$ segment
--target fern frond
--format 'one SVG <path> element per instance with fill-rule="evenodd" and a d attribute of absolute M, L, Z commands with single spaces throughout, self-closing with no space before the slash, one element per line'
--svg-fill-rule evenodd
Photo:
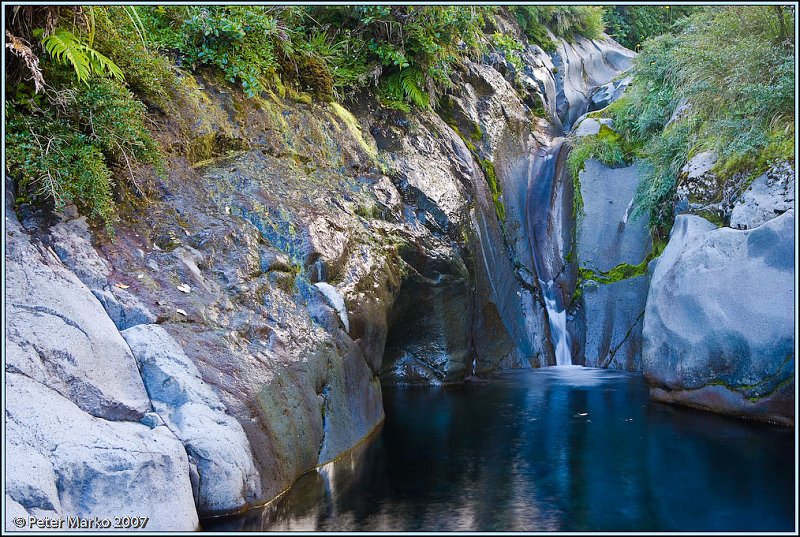
<path fill-rule="evenodd" d="M 420 87 L 424 85 L 424 77 L 419 69 L 409 68 L 400 73 L 401 83 L 403 92 L 407 99 L 420 108 L 425 108 L 429 107 L 430 103 L 429 95 Z"/>
<path fill-rule="evenodd" d="M 120 80 L 124 78 L 122 71 L 112 60 L 82 42 L 72 33 L 63 29 L 57 29 L 56 31 L 42 40 L 45 50 L 57 61 L 63 64 L 72 66 L 79 81 L 88 85 L 89 75 L 94 74 L 102 76 L 109 76 Z"/>
<path fill-rule="evenodd" d="M 87 82 L 91 69 L 90 60 L 84 52 L 82 43 L 69 31 L 62 29 L 57 29 L 54 33 L 44 38 L 42 42 L 47 52 L 57 61 L 64 64 L 70 64 L 74 69 L 77 77 L 80 82 L 88 83 Z"/>
<path fill-rule="evenodd" d="M 95 50 L 85 46 L 84 51 L 90 59 L 92 70 L 95 73 L 102 76 L 108 76 L 120 80 L 124 79 L 123 72 L 114 62 L 104 55 Z"/>

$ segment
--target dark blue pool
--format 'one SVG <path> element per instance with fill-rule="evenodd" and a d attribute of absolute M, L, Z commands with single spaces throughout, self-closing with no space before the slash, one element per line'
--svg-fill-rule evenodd
<path fill-rule="evenodd" d="M 302 477 L 286 494 L 263 509 L 253 510 L 241 516 L 204 522 L 205 530 L 434 531 L 717 531 L 793 531 L 795 496 L 794 430 L 649 402 L 646 385 L 640 375 L 575 366 L 504 372 L 492 379 L 450 388 L 385 390 L 386 421 L 380 434 L 340 459 Z"/>

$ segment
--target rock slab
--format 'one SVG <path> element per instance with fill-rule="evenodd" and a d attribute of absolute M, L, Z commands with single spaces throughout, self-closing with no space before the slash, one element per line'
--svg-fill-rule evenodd
<path fill-rule="evenodd" d="M 159 325 L 139 325 L 128 329 L 122 333 L 136 358 L 142 377 L 155 411 L 166 425 L 185 446 L 192 469 L 193 482 L 198 508 L 203 516 L 242 509 L 260 495 L 260 481 L 248 440 L 240 424 L 225 412 L 225 407 L 213 390 L 203 381 L 197 367 L 186 355 L 180 345 Z"/>

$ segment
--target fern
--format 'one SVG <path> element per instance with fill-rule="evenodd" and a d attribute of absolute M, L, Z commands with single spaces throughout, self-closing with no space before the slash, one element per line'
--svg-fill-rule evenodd
<path fill-rule="evenodd" d="M 412 103 L 421 108 L 427 108 L 430 104 L 430 99 L 428 94 L 420 87 L 424 85 L 424 75 L 418 69 L 410 68 L 400 72 L 401 82 L 404 94 Z"/>
<path fill-rule="evenodd" d="M 111 77 L 120 80 L 124 78 L 123 74 L 119 67 L 110 59 L 79 40 L 75 35 L 66 30 L 59 28 L 54 33 L 43 38 L 42 43 L 49 54 L 57 61 L 63 64 L 72 66 L 79 81 L 88 85 L 89 78 L 92 74 Z"/>
<path fill-rule="evenodd" d="M 430 97 L 422 88 L 425 82 L 423 73 L 418 69 L 411 67 L 402 70 L 393 74 L 386 79 L 385 85 L 383 91 L 386 102 L 395 104 L 395 108 L 403 109 L 403 107 L 397 107 L 397 103 L 409 102 L 420 108 L 430 108 Z"/>

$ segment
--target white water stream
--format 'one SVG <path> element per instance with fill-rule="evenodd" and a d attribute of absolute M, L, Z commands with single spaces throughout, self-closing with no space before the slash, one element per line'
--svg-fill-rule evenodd
<path fill-rule="evenodd" d="M 571 350 L 571 340 L 566 323 L 566 311 L 560 301 L 556 287 L 555 281 L 542 282 L 540 281 L 548 316 L 551 334 L 551 340 L 554 345 L 554 351 L 557 366 L 565 366 L 572 365 Z"/>

